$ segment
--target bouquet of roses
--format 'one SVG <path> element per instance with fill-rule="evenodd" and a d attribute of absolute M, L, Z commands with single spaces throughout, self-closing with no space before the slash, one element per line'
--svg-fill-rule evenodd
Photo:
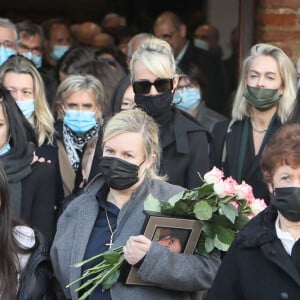
<path fill-rule="evenodd" d="M 215 249 L 223 251 L 227 251 L 233 240 L 237 232 L 254 216 L 263 210 L 266 206 L 264 200 L 255 198 L 252 191 L 252 187 L 243 181 L 240 185 L 232 177 L 224 178 L 224 173 L 216 167 L 204 175 L 204 178 L 199 177 L 203 182 L 202 186 L 189 190 L 185 190 L 169 199 L 168 201 L 162 202 L 156 199 L 150 194 L 146 199 L 144 205 L 144 210 L 159 212 L 165 215 L 197 219 L 202 223 L 202 231 L 195 251 L 202 255 L 207 255 Z M 86 270 L 82 277 L 71 283 L 68 286 L 75 284 L 85 278 L 90 278 L 82 285 L 75 291 L 79 291 L 85 288 L 90 287 L 79 299 L 85 299 L 90 295 L 97 286 L 101 284 L 103 289 L 109 289 L 117 282 L 120 274 L 120 268 L 124 260 L 123 249 L 121 246 L 116 249 L 112 249 L 75 265 L 75 267 L 80 267 L 84 264 L 100 257 L 103 258 L 102 262 L 96 265 L 92 268 Z"/>
<path fill-rule="evenodd" d="M 233 240 L 236 234 L 252 217 L 256 215 L 266 207 L 264 200 L 255 198 L 252 191 L 252 187 L 243 181 L 240 185 L 231 177 L 224 179 L 224 172 L 215 167 L 203 176 L 203 186 L 190 190 L 186 190 L 181 194 L 175 196 L 165 202 L 160 202 L 149 194 L 145 202 L 145 210 L 160 212 L 163 214 L 180 217 L 195 218 L 201 222 L 202 226 L 202 232 L 196 250 L 199 254 L 206 255 L 216 248 L 222 251 L 227 251 Z"/>

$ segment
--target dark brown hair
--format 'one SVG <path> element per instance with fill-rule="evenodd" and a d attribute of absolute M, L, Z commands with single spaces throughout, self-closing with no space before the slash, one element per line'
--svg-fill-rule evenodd
<path fill-rule="evenodd" d="M 272 177 L 274 173 L 277 168 L 283 165 L 287 165 L 293 168 L 297 168 L 300 167 L 300 124 L 289 124 L 281 127 L 270 139 L 263 151 L 261 162 L 261 167 L 264 178 L 266 182 L 272 182 Z"/>

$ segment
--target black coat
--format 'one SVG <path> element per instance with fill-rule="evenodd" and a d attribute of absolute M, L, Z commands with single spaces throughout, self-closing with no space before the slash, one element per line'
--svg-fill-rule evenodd
<path fill-rule="evenodd" d="M 54 166 L 45 162 L 43 163 L 36 162 L 31 166 L 32 172 L 22 180 L 22 201 L 21 218 L 32 227 L 37 229 L 44 235 L 47 240 L 51 242 L 54 237 L 56 226 L 55 209 L 57 192 L 56 191 L 56 172 Z"/>
<path fill-rule="evenodd" d="M 178 65 L 183 72 L 187 72 L 191 64 L 198 66 L 202 73 L 206 83 L 207 87 L 202 87 L 206 90 L 205 96 L 205 100 L 208 107 L 220 113 L 224 114 L 225 108 L 224 106 L 227 101 L 223 101 L 229 97 L 228 87 L 226 83 L 225 70 L 221 60 L 214 58 L 209 52 L 199 48 L 195 47 L 193 43 L 189 41 L 186 51 L 183 56 Z"/>
<path fill-rule="evenodd" d="M 187 188 L 194 188 L 202 185 L 198 175 L 199 172 L 202 176 L 209 170 L 208 143 L 210 137 L 209 133 L 192 117 L 188 114 L 178 109 L 174 109 L 173 117 L 167 127 L 160 127 L 161 135 L 160 141 L 162 150 L 161 173 L 168 176 L 167 182 Z"/>
<path fill-rule="evenodd" d="M 48 241 L 52 241 L 55 230 L 55 213 L 56 191 L 56 175 L 54 166 L 45 162 L 45 163 L 36 162 L 32 164 L 33 156 L 33 149 L 32 145 L 28 143 L 27 147 L 22 153 L 12 150 L 8 153 L 0 157 L 0 161 L 5 171 L 8 180 L 11 202 L 12 211 L 15 218 L 19 218 L 33 228 L 39 230 Z"/>
<path fill-rule="evenodd" d="M 300 299 L 300 274 L 297 270 L 291 258 L 282 246 L 281 241 L 277 238 L 275 228 L 275 221 L 277 217 L 277 212 L 274 207 L 270 206 L 260 214 L 249 222 L 239 234 L 225 256 L 211 289 L 208 294 L 208 300 L 274 300 L 285 299 L 296 300 Z"/>
<path fill-rule="evenodd" d="M 243 127 L 245 120 L 242 121 L 237 121 L 232 124 L 230 132 L 228 134 L 227 132 L 229 121 L 224 121 L 216 124 L 213 130 L 214 141 L 211 145 L 210 157 L 211 163 L 211 167 L 214 166 L 223 169 L 224 173 L 226 177 L 231 176 L 240 183 L 244 180 L 253 187 L 253 190 L 255 197 L 264 199 L 268 203 L 270 199 L 268 188 L 264 181 L 260 168 L 260 162 L 263 148 L 262 146 L 260 151 L 251 162 L 249 157 L 245 156 L 245 164 L 251 166 L 245 170 L 243 170 L 241 178 L 238 178 L 238 163 L 240 156 L 240 150 Z M 267 143 L 273 133 L 281 126 L 281 122 L 276 118 L 266 134 L 264 143 Z M 225 140 L 226 138 L 226 159 L 223 165 L 222 163 L 222 157 Z"/>
<path fill-rule="evenodd" d="M 18 290 L 17 300 L 53 300 L 57 297 L 54 295 L 52 286 L 53 274 L 52 267 L 49 254 L 49 247 L 48 243 L 44 240 L 42 236 L 36 232 L 36 237 L 37 243 L 23 273 L 21 277 L 19 291 Z"/>

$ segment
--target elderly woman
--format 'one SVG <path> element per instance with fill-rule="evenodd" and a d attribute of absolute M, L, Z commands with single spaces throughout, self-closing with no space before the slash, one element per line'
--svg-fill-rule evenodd
<path fill-rule="evenodd" d="M 243 180 L 252 185 L 255 197 L 264 198 L 267 203 L 270 198 L 268 189 L 263 180 L 262 174 L 259 167 L 260 158 L 265 145 L 273 134 L 283 123 L 287 122 L 295 108 L 296 100 L 296 74 L 294 65 L 282 50 L 274 46 L 266 44 L 257 44 L 251 48 L 250 56 L 245 59 L 241 79 L 234 102 L 231 122 L 227 121 L 216 124 L 213 130 L 215 138 L 211 148 L 211 165 L 215 165 L 223 169 L 226 176 L 231 176 L 240 183 Z"/>
<path fill-rule="evenodd" d="M 97 135 L 102 123 L 102 109 L 104 98 L 104 91 L 102 83 L 98 79 L 91 75 L 70 75 L 61 82 L 57 90 L 55 101 L 58 119 L 55 125 L 57 133 L 58 156 L 60 172 L 62 179 L 64 192 L 64 196 L 68 196 L 73 192 L 74 188 L 79 186 L 83 179 L 81 169 L 81 162 L 86 148 L 89 142 Z"/>
<path fill-rule="evenodd" d="M 262 171 L 272 196 L 271 205 L 256 217 L 251 220 L 239 234 L 224 259 L 209 294 L 208 300 L 217 300 L 221 299 L 232 300 L 294 299 L 298 299 L 300 294 L 300 195 L 300 124 L 285 125 L 276 132 L 265 147 L 262 155 L 261 164 Z"/>
<path fill-rule="evenodd" d="M 124 251 L 125 258 L 130 265 L 139 266 L 138 274 L 142 280 L 151 282 L 156 286 L 127 286 L 119 282 L 109 290 L 103 292 L 99 286 L 88 299 L 192 299 L 196 291 L 209 288 L 219 265 L 219 256 L 215 253 L 206 257 L 198 255 L 175 253 L 170 251 L 164 246 L 150 240 L 141 233 L 146 216 L 143 212 L 145 199 L 150 194 L 162 201 L 170 198 L 183 190 L 183 188 L 165 182 L 156 174 L 159 168 L 160 154 L 158 127 L 151 117 L 139 109 L 121 111 L 110 119 L 105 127 L 103 135 L 103 156 L 100 162 L 100 172 L 87 187 L 84 193 L 70 204 L 59 220 L 57 232 L 51 251 L 51 257 L 56 276 L 68 299 L 78 299 L 79 295 L 75 290 L 79 283 L 69 289 L 65 288 L 67 284 L 80 276 L 84 269 L 69 268 L 75 263 L 91 257 L 106 250 L 113 244 L 113 248 L 125 244 Z"/>

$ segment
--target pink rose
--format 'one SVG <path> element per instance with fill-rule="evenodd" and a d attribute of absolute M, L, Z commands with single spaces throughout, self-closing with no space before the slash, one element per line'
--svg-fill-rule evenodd
<path fill-rule="evenodd" d="M 237 185 L 237 183 L 231 176 L 227 178 L 224 181 L 224 186 L 225 192 L 227 196 L 234 196 L 235 194 L 235 188 Z"/>
<path fill-rule="evenodd" d="M 249 185 L 244 181 L 241 181 L 243 182 L 239 185 L 236 185 L 235 188 L 235 193 L 237 197 L 237 199 L 244 199 L 248 201 L 246 202 L 251 202 L 255 200 L 253 193 L 253 190 L 251 186 Z"/>
<path fill-rule="evenodd" d="M 204 175 L 204 179 L 207 183 L 212 184 L 216 183 L 221 180 L 224 176 L 224 175 L 223 171 L 222 171 L 216 167 L 212 167 L 214 168 L 208 172 Z"/>
<path fill-rule="evenodd" d="M 264 200 L 262 199 L 254 199 L 250 204 L 249 206 L 253 214 L 256 215 L 265 209 L 267 206 Z"/>

